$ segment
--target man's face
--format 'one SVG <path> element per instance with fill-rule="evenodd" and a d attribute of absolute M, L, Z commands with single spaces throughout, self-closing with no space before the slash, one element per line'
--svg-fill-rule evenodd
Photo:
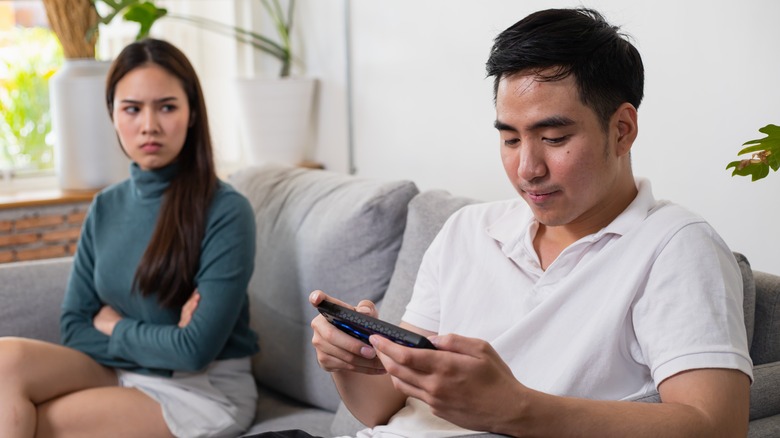
<path fill-rule="evenodd" d="M 620 140 L 620 125 L 614 115 L 606 133 L 594 112 L 580 101 L 575 80 L 572 74 L 562 80 L 549 82 L 538 81 L 536 75 L 521 73 L 500 79 L 496 98 L 496 126 L 500 133 L 502 161 L 507 175 L 515 188 L 531 208 L 536 219 L 546 227 L 564 226 L 570 231 L 583 235 L 594 232 L 611 222 L 625 207 L 626 180 L 633 184 L 630 172 L 627 150 Z"/>

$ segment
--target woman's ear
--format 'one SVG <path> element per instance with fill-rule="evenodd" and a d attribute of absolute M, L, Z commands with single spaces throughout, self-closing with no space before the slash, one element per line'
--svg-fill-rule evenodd
<path fill-rule="evenodd" d="M 637 137 L 638 131 L 637 110 L 632 104 L 625 102 L 618 107 L 613 117 L 614 122 L 617 126 L 616 152 L 619 157 L 629 153 L 633 144 Z"/>

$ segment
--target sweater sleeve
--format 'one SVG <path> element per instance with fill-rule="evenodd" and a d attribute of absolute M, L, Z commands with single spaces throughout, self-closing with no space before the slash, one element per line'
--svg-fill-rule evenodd
<path fill-rule="evenodd" d="M 108 353 L 120 359 L 134 361 L 145 368 L 162 368 L 185 371 L 198 371 L 215 360 L 226 344 L 241 314 L 247 307 L 247 287 L 254 267 L 255 245 L 255 229 L 254 214 L 247 200 L 237 192 L 229 190 L 223 196 L 217 197 L 212 205 L 207 229 L 201 248 L 200 266 L 196 278 L 197 289 L 201 299 L 190 323 L 184 329 L 174 325 L 151 324 L 137 319 L 124 318 L 116 325 L 108 343 Z"/>
<path fill-rule="evenodd" d="M 107 366 L 130 369 L 135 368 L 136 364 L 131 361 L 116 357 L 108 351 L 109 343 L 109 337 L 95 329 L 93 323 L 93 316 L 104 306 L 97 293 L 94 281 L 95 252 L 93 244 L 94 222 L 94 203 L 93 203 L 83 224 L 71 272 L 69 278 L 63 302 L 60 323 L 61 336 L 63 344 L 87 354 L 100 363 Z"/>

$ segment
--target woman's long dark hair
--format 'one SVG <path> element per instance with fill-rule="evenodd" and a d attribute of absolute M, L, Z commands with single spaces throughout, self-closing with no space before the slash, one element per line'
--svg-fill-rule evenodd
<path fill-rule="evenodd" d="M 199 266 L 202 240 L 204 236 L 208 209 L 217 187 L 217 181 L 205 102 L 200 84 L 194 69 L 184 54 L 172 44 L 157 39 L 146 39 L 131 44 L 125 47 L 113 63 L 107 76 L 106 97 L 109 113 L 113 115 L 113 103 L 117 83 L 129 72 L 141 66 L 152 64 L 159 66 L 179 79 L 187 96 L 190 109 L 190 122 L 184 145 L 177 159 L 178 173 L 165 192 L 154 232 L 136 270 L 134 284 L 143 296 L 157 294 L 158 302 L 164 307 L 178 307 L 184 304 L 196 288 L 195 279 Z"/>

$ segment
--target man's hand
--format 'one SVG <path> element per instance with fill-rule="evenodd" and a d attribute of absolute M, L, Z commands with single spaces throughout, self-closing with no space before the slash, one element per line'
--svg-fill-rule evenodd
<path fill-rule="evenodd" d="M 187 326 L 191 321 L 193 315 L 198 306 L 200 298 L 200 295 L 197 289 L 196 289 L 191 296 L 183 306 L 181 310 L 180 319 L 177 325 L 179 328 L 183 328 Z"/>
<path fill-rule="evenodd" d="M 352 371 L 371 375 L 384 374 L 385 372 L 380 361 L 376 357 L 376 353 L 373 348 L 339 330 L 326 320 L 321 314 L 312 319 L 311 325 L 313 332 L 312 342 L 317 354 L 317 359 L 321 367 L 328 372 L 343 371 Z M 313 291 L 309 298 L 310 303 L 315 307 L 321 302 L 325 300 L 333 302 L 349 308 L 352 306 L 328 296 L 323 291 Z M 374 303 L 363 299 L 354 310 L 373 317 L 377 317 L 377 312 Z"/>
<path fill-rule="evenodd" d="M 515 377 L 507 365 L 498 355 L 489 343 L 482 340 L 450 334 L 430 338 L 438 350 L 415 349 L 402 346 L 376 335 L 370 338 L 384 367 L 391 376 L 395 388 L 408 396 L 419 399 L 430 405 L 434 414 L 462 427 L 473 430 L 494 430 L 507 415 L 514 418 L 523 405 L 524 392 L 528 391 Z"/>
<path fill-rule="evenodd" d="M 93 325 L 97 330 L 106 335 L 111 336 L 115 326 L 123 317 L 111 307 L 107 305 L 104 305 L 93 318 Z"/>

